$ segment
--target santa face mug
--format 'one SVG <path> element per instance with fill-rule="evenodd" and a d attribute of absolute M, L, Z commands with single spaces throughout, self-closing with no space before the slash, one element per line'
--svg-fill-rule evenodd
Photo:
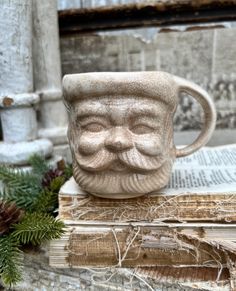
<path fill-rule="evenodd" d="M 68 135 L 73 161 L 73 175 L 80 188 L 96 196 L 115 199 L 120 199 L 136 197 L 159 190 L 168 184 L 175 158 L 186 156 L 194 152 L 206 144 L 214 131 L 216 116 L 214 105 L 207 92 L 195 84 L 186 80 L 164 72 L 102 72 L 100 73 L 92 73 L 65 75 L 63 81 L 63 93 L 66 106 L 69 112 L 69 122 Z M 204 125 L 199 136 L 192 144 L 180 149 L 176 148 L 173 141 L 173 117 L 180 98 L 180 91 L 188 93 L 200 103 L 204 113 Z"/>

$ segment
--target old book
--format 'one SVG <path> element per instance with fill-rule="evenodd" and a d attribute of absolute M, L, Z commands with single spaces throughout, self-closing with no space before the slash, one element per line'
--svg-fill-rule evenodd
<path fill-rule="evenodd" d="M 229 145 L 220 147 L 210 148 L 205 147 L 189 157 L 181 158 L 176 160 L 169 184 L 166 188 L 156 193 L 149 194 L 145 196 L 138 198 L 120 200 L 112 199 L 105 199 L 94 197 L 82 191 L 72 177 L 62 188 L 59 195 L 59 214 L 61 219 L 68 220 L 105 221 L 120 221 L 118 222 L 141 221 L 163 222 L 172 221 L 208 221 L 225 222 L 236 221 L 236 145 Z"/>
<path fill-rule="evenodd" d="M 179 266 L 183 267 L 192 266 L 206 266 L 214 268 L 222 268 L 229 265 L 230 261 L 236 262 L 236 224 L 229 225 L 200 223 L 191 224 L 173 223 L 162 225 L 155 223 L 105 223 L 71 222 L 66 222 L 67 230 L 63 237 L 50 243 L 50 265 L 54 267 L 64 268 L 69 267 L 77 268 L 82 267 L 115 267 L 172 266 Z"/>

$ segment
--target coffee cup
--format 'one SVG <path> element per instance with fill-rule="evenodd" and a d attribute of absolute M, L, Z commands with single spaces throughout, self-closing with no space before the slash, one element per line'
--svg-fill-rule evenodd
<path fill-rule="evenodd" d="M 214 104 L 207 92 L 197 85 L 185 79 L 163 72 L 100 72 L 96 73 L 89 73 L 65 75 L 63 79 L 63 92 L 65 104 L 69 112 L 69 118 L 68 137 L 73 159 L 73 175 L 76 181 L 83 190 L 96 196 L 105 198 L 118 199 L 133 198 L 157 191 L 166 186 L 170 178 L 173 164 L 175 159 L 192 154 L 208 142 L 214 130 L 216 121 L 216 113 Z M 196 140 L 191 144 L 180 149 L 176 148 L 173 138 L 173 120 L 175 112 L 181 98 L 181 92 L 187 93 L 200 103 L 204 114 L 204 121 L 202 129 Z"/>

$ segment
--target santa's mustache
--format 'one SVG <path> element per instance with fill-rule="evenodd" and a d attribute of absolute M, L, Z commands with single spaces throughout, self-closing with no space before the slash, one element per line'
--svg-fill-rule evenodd
<path fill-rule="evenodd" d="M 120 153 L 111 153 L 104 148 L 94 154 L 90 155 L 81 155 L 79 152 L 75 153 L 76 158 L 77 162 L 82 169 L 89 171 L 102 171 L 107 169 L 111 166 L 113 162 L 118 161 L 125 165 L 127 168 L 134 169 L 142 171 L 149 171 L 156 170 L 161 167 L 165 160 L 163 154 L 159 154 L 156 156 L 149 156 L 141 154 L 136 148 L 132 148 L 131 150 Z"/>

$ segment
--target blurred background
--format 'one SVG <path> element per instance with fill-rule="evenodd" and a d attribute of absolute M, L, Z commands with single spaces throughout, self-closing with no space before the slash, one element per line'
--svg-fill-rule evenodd
<path fill-rule="evenodd" d="M 210 145 L 215 145 L 236 142 L 236 86 L 236 22 L 227 22 L 187 25 L 177 25 L 166 27 L 154 27 L 105 31 L 95 31 L 85 34 L 77 32 L 72 35 L 61 35 L 60 42 L 62 70 L 62 74 L 97 71 L 149 71 L 162 70 L 183 77 L 196 83 L 206 89 L 214 100 L 218 111 L 217 129 L 221 129 L 211 140 Z M 195 135 L 194 131 L 201 128 L 201 109 L 193 99 L 184 95 L 177 110 L 175 120 L 175 128 L 177 132 L 176 137 L 177 144 L 185 144 L 190 142 Z M 58 0 L 58 10 L 81 8 L 95 8 L 125 4 L 150 2 L 154 3 L 159 1 L 121 0 L 105 0 L 101 1 L 91 0 L 76 0 L 72 1 L 66 0 Z"/>
<path fill-rule="evenodd" d="M 160 0 L 153 1 L 137 0 L 40 0 L 13 0 L 1 2 L 0 19 L 0 65 L 1 69 L 0 80 L 0 115 L 1 119 L 0 150 L 0 162 L 24 165 L 28 156 L 34 152 L 47 156 L 61 155 L 70 160 L 70 153 L 66 136 L 67 116 L 62 100 L 61 79 L 64 74 L 106 71 L 149 71 L 162 70 L 183 77 L 196 83 L 206 89 L 212 97 L 217 109 L 217 129 L 208 145 L 213 146 L 236 143 L 236 16 L 235 1 L 204 1 L 174 0 L 170 1 Z M 202 125 L 202 111 L 190 96 L 182 95 L 175 117 L 175 144 L 187 144 L 194 140 Z M 26 155 L 24 159 L 18 156 Z"/>

